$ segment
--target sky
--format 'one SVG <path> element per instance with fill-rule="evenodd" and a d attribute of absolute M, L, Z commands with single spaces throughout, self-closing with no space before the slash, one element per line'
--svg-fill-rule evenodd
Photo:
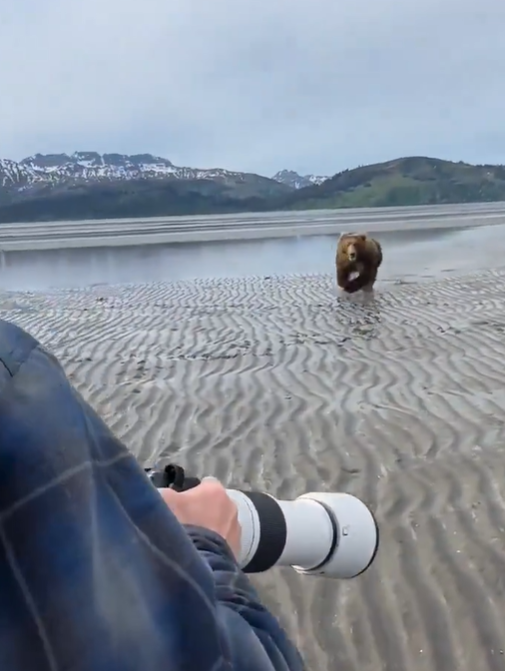
<path fill-rule="evenodd" d="M 84 151 L 155 154 L 169 159 L 177 165 L 205 168 L 218 167 L 270 175 L 285 167 L 306 174 L 332 175 L 341 170 L 403 156 L 420 155 L 479 163 L 505 163 L 505 0 L 85 0 L 1 0 L 0 17 L 0 157 L 17 160 L 33 154 Z"/>

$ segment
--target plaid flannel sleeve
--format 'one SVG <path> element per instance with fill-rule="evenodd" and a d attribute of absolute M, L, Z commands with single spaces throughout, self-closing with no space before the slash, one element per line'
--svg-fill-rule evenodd
<path fill-rule="evenodd" d="M 19 671 L 300 671 L 303 664 L 275 618 L 262 606 L 248 578 L 240 571 L 224 541 L 208 531 L 181 527 L 133 457 L 69 383 L 58 361 L 27 333 L 15 325 L 0 321 L 0 669 Z"/>

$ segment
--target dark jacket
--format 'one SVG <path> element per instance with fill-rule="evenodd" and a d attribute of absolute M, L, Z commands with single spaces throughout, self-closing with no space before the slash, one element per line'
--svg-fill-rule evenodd
<path fill-rule="evenodd" d="M 0 669 L 9 671 L 297 671 L 303 668 L 299 655 L 274 617 L 262 606 L 248 578 L 239 569 L 226 543 L 217 535 L 199 528 L 182 528 L 134 458 L 69 383 L 58 361 L 27 333 L 13 325 L 0 320 Z"/>

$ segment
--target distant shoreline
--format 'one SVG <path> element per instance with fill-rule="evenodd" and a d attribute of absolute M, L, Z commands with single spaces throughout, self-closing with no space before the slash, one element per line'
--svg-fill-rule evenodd
<path fill-rule="evenodd" d="M 297 212 L 245 213 L 240 215 L 184 217 L 169 217 L 23 223 L 0 225 L 0 250 L 7 252 L 37 250 L 119 247 L 169 244 L 234 241 L 336 235 L 346 231 L 359 230 L 373 234 L 394 234 L 400 237 L 417 231 L 456 230 L 486 226 L 505 225 L 505 202 L 496 203 L 386 208 L 373 208 L 332 211 L 328 210 Z"/>

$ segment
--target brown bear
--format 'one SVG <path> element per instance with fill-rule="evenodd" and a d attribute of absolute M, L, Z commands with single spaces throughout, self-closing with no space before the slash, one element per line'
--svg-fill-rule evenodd
<path fill-rule="evenodd" d="M 377 278 L 377 274 L 383 258 L 381 245 L 378 241 L 361 233 L 342 233 L 338 242 L 336 257 L 337 285 L 347 293 L 354 293 L 360 290 L 371 291 Z M 351 279 L 352 273 L 358 273 L 357 277 Z"/>

